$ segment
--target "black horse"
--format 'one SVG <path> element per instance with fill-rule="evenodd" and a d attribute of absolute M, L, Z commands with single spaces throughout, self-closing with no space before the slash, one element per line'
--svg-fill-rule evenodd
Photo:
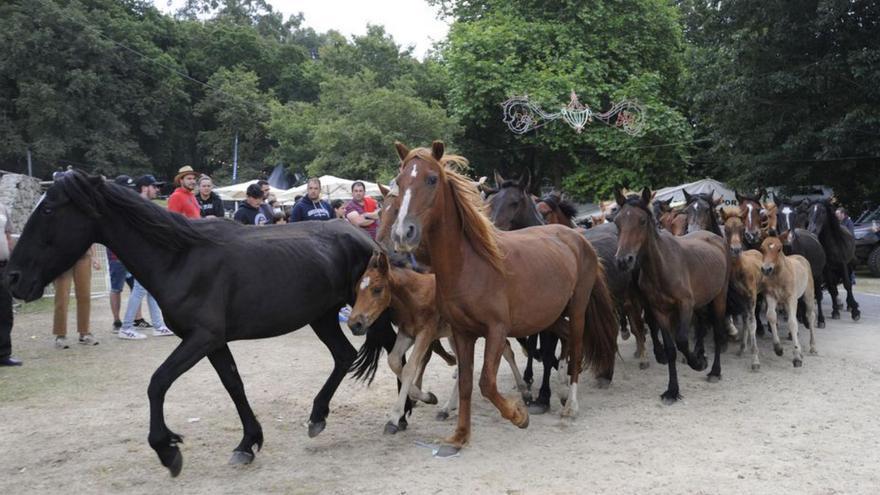
<path fill-rule="evenodd" d="M 162 307 L 167 324 L 182 341 L 153 375 L 149 384 L 150 418 L 149 443 L 173 477 L 182 469 L 181 437 L 166 426 L 162 409 L 166 392 L 175 380 L 207 355 L 234 403 L 243 425 L 244 435 L 230 462 L 236 464 L 250 464 L 263 442 L 263 432 L 245 396 L 243 384 L 227 341 L 279 336 L 309 324 L 334 357 L 334 369 L 314 400 L 308 430 L 310 438 L 324 430 L 331 398 L 356 358 L 356 352 L 341 330 L 336 315 L 341 306 L 353 300 L 357 280 L 366 267 L 375 245 L 361 230 L 344 221 L 310 222 L 255 228 L 228 221 L 193 221 L 165 210 L 125 188 L 75 170 L 56 181 L 30 217 L 9 262 L 7 274 L 14 297 L 30 301 L 40 298 L 46 285 L 71 266 L 93 242 L 101 243 L 113 250 Z M 393 346 L 394 332 L 386 319 L 370 335 Z M 289 295 L 286 300 L 264 297 L 264 286 L 283 287 Z"/>
<path fill-rule="evenodd" d="M 809 213 L 809 225 L 808 230 L 818 238 L 825 252 L 826 258 L 824 273 L 824 281 L 832 300 L 832 319 L 840 319 L 837 284 L 842 282 L 847 292 L 847 305 L 851 312 L 851 318 L 857 322 L 860 318 L 859 306 L 853 295 L 850 269 L 850 263 L 855 259 L 855 246 L 854 239 L 850 232 L 841 226 L 835 214 L 834 209 L 829 200 L 820 200 L 811 203 Z"/>
<path fill-rule="evenodd" d="M 713 199 L 714 191 L 707 193 L 698 193 L 690 194 L 685 190 L 683 191 L 686 203 L 685 210 L 687 217 L 687 233 L 702 230 L 707 230 L 719 236 L 723 237 L 723 233 L 719 224 L 715 208 L 720 204 L 722 198 Z"/>
<path fill-rule="evenodd" d="M 798 206 L 792 204 L 783 198 L 777 197 L 777 219 L 776 232 L 771 232 L 772 236 L 787 231 L 791 232 L 782 250 L 786 255 L 797 254 L 802 256 L 809 260 L 814 281 L 814 294 L 816 299 L 817 315 L 817 328 L 825 328 L 826 324 L 822 308 L 823 293 L 822 288 L 824 279 L 826 263 L 826 253 L 818 238 L 800 225 L 806 226 L 806 220 L 798 213 Z M 801 311 L 801 303 L 799 303 L 799 314 Z"/>

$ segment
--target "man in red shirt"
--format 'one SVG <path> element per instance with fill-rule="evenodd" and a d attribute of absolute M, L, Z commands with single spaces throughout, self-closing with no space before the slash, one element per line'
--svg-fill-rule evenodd
<path fill-rule="evenodd" d="M 174 182 L 178 186 L 169 198 L 168 203 L 168 210 L 176 212 L 192 219 L 197 219 L 201 218 L 201 209 L 195 197 L 194 192 L 198 174 L 189 166 L 184 166 L 179 169 L 178 173 L 175 177 Z"/>

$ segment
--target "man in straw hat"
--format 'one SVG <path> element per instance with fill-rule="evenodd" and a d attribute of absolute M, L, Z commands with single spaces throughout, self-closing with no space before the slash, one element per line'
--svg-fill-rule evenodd
<path fill-rule="evenodd" d="M 192 167 L 187 165 L 180 168 L 174 179 L 174 183 L 178 186 L 169 198 L 168 203 L 168 210 L 179 213 L 189 218 L 196 219 L 201 218 L 201 209 L 194 195 L 198 174 Z"/>

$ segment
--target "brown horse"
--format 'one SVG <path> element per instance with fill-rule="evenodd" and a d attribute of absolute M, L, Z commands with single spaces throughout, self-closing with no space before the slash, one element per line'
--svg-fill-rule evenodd
<path fill-rule="evenodd" d="M 810 331 L 810 354 L 816 354 L 814 329 L 816 325 L 816 299 L 814 295 L 814 283 L 810 264 L 804 256 L 796 255 L 786 256 L 783 251 L 784 244 L 790 234 L 788 230 L 777 237 L 771 236 L 764 240 L 761 247 L 763 255 L 762 272 L 764 276 L 764 292 L 767 303 L 767 320 L 772 332 L 775 352 L 780 357 L 783 352 L 777 329 L 777 302 L 781 302 L 785 307 L 788 315 L 788 324 L 794 347 L 793 366 L 799 368 L 803 363 L 803 355 L 798 337 L 797 305 L 799 297 L 803 299 L 806 307 L 806 325 Z"/>
<path fill-rule="evenodd" d="M 757 371 L 760 367 L 756 334 L 757 322 L 756 308 L 758 295 L 762 288 L 763 275 L 761 269 L 763 254 L 757 250 L 744 250 L 744 240 L 746 228 L 742 218 L 751 213 L 746 210 L 738 209 L 734 211 L 723 209 L 725 239 L 731 259 L 731 288 L 747 296 L 747 311 L 740 315 L 745 321 L 738 355 L 742 355 L 747 346 L 752 353 L 752 370 Z"/>
<path fill-rule="evenodd" d="M 707 309 L 714 328 L 715 348 L 714 362 L 708 377 L 711 382 L 721 378 L 720 356 L 724 335 L 724 323 L 728 282 L 728 257 L 723 240 L 717 235 L 704 231 L 698 231 L 679 237 L 660 231 L 650 210 L 651 191 L 645 187 L 640 197 L 626 197 L 618 190 L 616 194 L 620 209 L 615 220 L 619 230 L 617 262 L 621 269 L 630 270 L 639 267 L 638 286 L 663 337 L 669 373 L 668 389 L 660 396 L 666 404 L 672 404 L 680 398 L 676 367 L 676 346 L 684 355 L 690 367 L 700 372 L 707 367 L 703 346 L 706 325 L 697 325 L 697 337 L 694 353 L 689 350 L 688 333 L 696 311 Z"/>
<path fill-rule="evenodd" d="M 747 196 L 735 191 L 735 196 L 739 204 L 740 215 L 744 225 L 744 233 L 743 240 L 747 249 L 759 249 L 766 230 L 764 227 L 768 225 L 769 216 L 767 208 L 763 207 L 760 201 L 760 196 L 756 197 Z M 775 210 L 773 213 L 775 227 Z"/>
<path fill-rule="evenodd" d="M 357 298 L 347 323 L 357 333 L 356 328 L 369 328 L 389 306 L 393 308 L 398 328 L 397 338 L 394 347 L 388 356 L 388 364 L 402 382 L 397 401 L 389 412 L 385 432 L 393 434 L 406 428 L 404 413 L 406 398 L 432 404 L 438 403 L 434 393 L 423 393 L 420 388 L 421 377 L 434 347 L 441 338 L 452 338 L 451 328 L 440 316 L 435 305 L 435 278 L 433 274 L 421 273 L 396 265 L 392 265 L 384 252 L 375 252 L 359 281 Z M 502 354 L 510 366 L 520 393 L 527 394 L 528 388 L 516 365 L 513 353 L 508 343 Z M 452 394 L 438 414 L 438 419 L 446 419 L 454 408 L 457 394 L 454 388 Z M 409 347 L 414 347 L 409 359 L 405 364 L 403 358 Z M 446 360 L 450 366 L 455 365 L 456 360 Z"/>
<path fill-rule="evenodd" d="M 437 284 L 436 302 L 444 319 L 451 323 L 459 366 L 459 418 L 455 433 L 445 441 L 437 455 L 448 455 L 456 452 L 469 441 L 475 340 L 480 337 L 486 338 L 484 361 L 480 379 L 480 391 L 498 408 L 502 416 L 521 428 L 528 426 L 528 412 L 520 397 L 506 398 L 497 390 L 496 377 L 502 351 L 509 336 L 524 337 L 550 327 L 561 319 L 568 318 L 570 396 L 562 412 L 563 417 L 575 417 L 578 411 L 577 384 L 582 363 L 593 366 L 594 375 L 611 378 L 615 359 L 617 327 L 611 299 L 597 255 L 588 242 L 572 229 L 556 225 L 541 226 L 508 232 L 497 231 L 484 213 L 485 206 L 477 190 L 467 178 L 447 168 L 449 164 L 466 161 L 462 157 L 444 156 L 444 143 L 436 140 L 430 148 L 409 149 L 399 143 L 395 143 L 402 162 L 397 182 L 402 198 L 397 218 L 391 229 L 393 242 L 403 251 L 411 251 L 423 244 L 427 245 Z"/>

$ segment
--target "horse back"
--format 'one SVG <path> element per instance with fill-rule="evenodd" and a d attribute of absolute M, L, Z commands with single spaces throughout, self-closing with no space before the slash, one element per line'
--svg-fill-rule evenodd
<path fill-rule="evenodd" d="M 721 237 L 708 231 L 698 231 L 678 237 L 669 236 L 681 249 L 680 256 L 676 257 L 679 267 L 687 276 L 694 301 L 694 307 L 701 307 L 712 301 L 727 285 L 729 260 L 726 247 Z"/>

